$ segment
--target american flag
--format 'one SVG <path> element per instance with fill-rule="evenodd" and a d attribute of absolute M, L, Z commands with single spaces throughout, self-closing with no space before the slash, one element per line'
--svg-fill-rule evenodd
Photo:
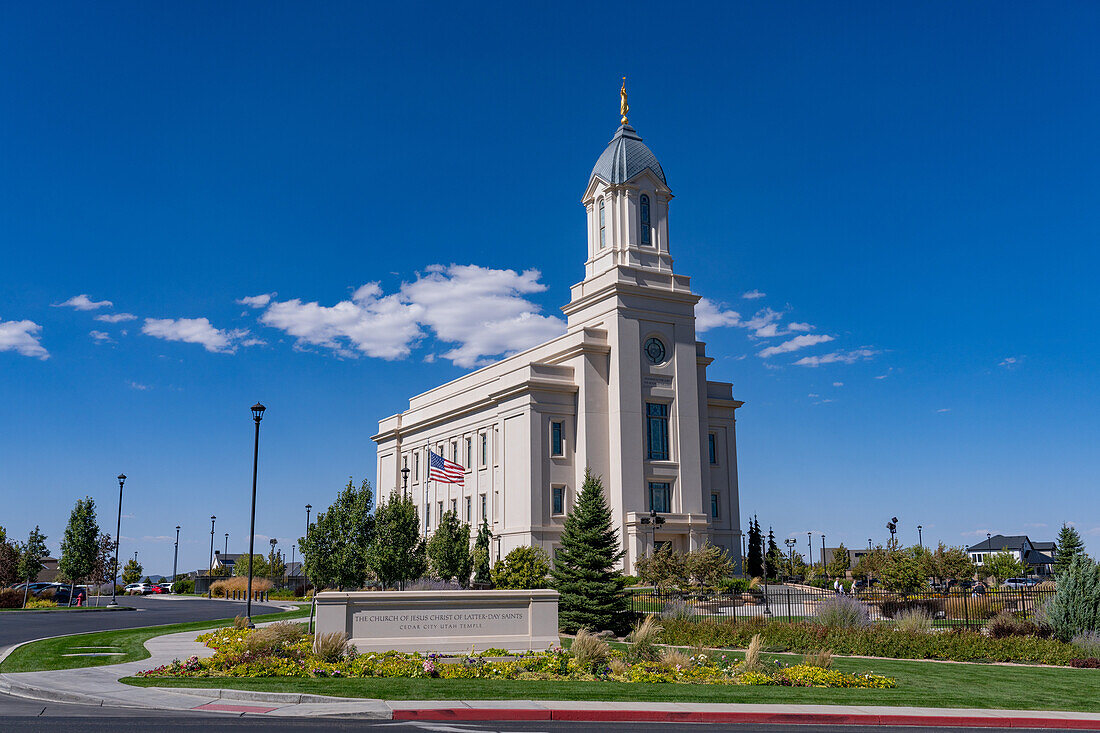
<path fill-rule="evenodd" d="M 429 481 L 436 481 L 464 486 L 464 468 L 460 465 L 441 456 L 429 450 Z"/>

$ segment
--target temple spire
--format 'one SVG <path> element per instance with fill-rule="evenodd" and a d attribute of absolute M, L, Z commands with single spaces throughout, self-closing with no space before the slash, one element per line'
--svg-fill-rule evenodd
<path fill-rule="evenodd" d="M 629 109 L 627 94 L 625 87 L 625 81 L 626 77 L 624 76 L 620 92 L 621 100 L 620 108 L 621 118 L 621 124 L 624 125 L 628 124 L 627 114 Z"/>

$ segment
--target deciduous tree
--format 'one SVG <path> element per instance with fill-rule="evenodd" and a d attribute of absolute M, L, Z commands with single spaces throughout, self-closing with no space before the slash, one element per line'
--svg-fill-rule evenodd
<path fill-rule="evenodd" d="M 121 579 L 124 584 L 129 584 L 137 582 L 142 578 L 143 570 L 143 566 L 134 559 L 130 557 L 123 568 Z"/>
<path fill-rule="evenodd" d="M 307 576 L 317 587 L 360 588 L 364 583 L 368 572 L 366 559 L 367 549 L 371 543 L 374 531 L 373 496 L 369 482 L 364 479 L 360 488 L 356 489 L 350 477 L 348 484 L 326 511 L 320 512 L 300 546 L 303 556 Z"/>
<path fill-rule="evenodd" d="M 1023 564 L 1010 551 L 1002 551 L 986 555 L 985 562 L 981 569 L 982 573 L 994 579 L 998 585 L 1009 578 L 1021 575 L 1023 571 Z"/>
<path fill-rule="evenodd" d="M 842 542 L 833 552 L 831 561 L 828 563 L 827 570 L 830 576 L 839 577 L 844 578 L 851 565 L 849 552 Z"/>
<path fill-rule="evenodd" d="M 509 552 L 503 560 L 496 563 L 491 572 L 494 586 L 499 589 L 532 589 L 545 588 L 550 570 L 549 558 L 546 552 L 540 548 L 529 546 L 520 546 Z"/>
<path fill-rule="evenodd" d="M 73 588 L 78 581 L 90 579 L 95 569 L 99 547 L 99 527 L 96 519 L 95 504 L 93 497 L 78 499 L 72 511 L 61 542 L 61 554 L 58 564 L 58 569 L 63 576 L 70 581 L 70 605 L 72 604 Z"/>
<path fill-rule="evenodd" d="M 42 560 L 49 553 L 44 540 L 48 538 L 40 532 L 40 528 L 37 524 L 29 534 L 28 541 L 21 548 L 18 570 L 20 579 L 25 579 L 27 583 L 24 594 L 24 606 L 25 608 L 30 583 L 35 582 L 44 567 Z"/>
<path fill-rule="evenodd" d="M 447 581 L 453 578 L 464 588 L 468 585 L 473 562 L 470 550 L 470 526 L 459 521 L 456 511 L 448 511 L 443 514 L 436 529 L 427 543 L 427 555 L 431 571 L 442 580 Z"/>
<path fill-rule="evenodd" d="M 367 551 L 367 566 L 386 589 L 420 578 L 427 571 L 426 546 L 420 534 L 418 510 L 411 496 L 407 495 L 392 494 L 389 499 L 380 502 L 375 515 L 375 530 L 373 540 Z"/>

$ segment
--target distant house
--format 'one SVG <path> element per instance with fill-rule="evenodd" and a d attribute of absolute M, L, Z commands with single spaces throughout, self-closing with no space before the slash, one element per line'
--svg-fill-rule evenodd
<path fill-rule="evenodd" d="M 991 554 L 1008 552 L 1016 561 L 1024 563 L 1028 574 L 1043 575 L 1052 574 L 1057 552 L 1056 543 L 1047 541 L 1032 542 L 1027 535 L 1006 536 L 998 534 L 967 548 L 967 552 L 977 567 L 983 566 Z"/>
<path fill-rule="evenodd" d="M 225 553 L 215 550 L 215 556 L 211 570 L 217 570 L 223 568 L 228 569 L 228 574 L 232 575 L 236 563 L 240 558 L 244 558 L 247 564 L 247 554 L 241 553 L 239 554 Z"/>
<path fill-rule="evenodd" d="M 41 562 L 44 567 L 40 572 L 37 578 L 37 582 L 46 582 L 48 583 L 57 582 L 59 573 L 58 566 L 58 559 L 50 556 L 48 556 L 41 559 Z"/>

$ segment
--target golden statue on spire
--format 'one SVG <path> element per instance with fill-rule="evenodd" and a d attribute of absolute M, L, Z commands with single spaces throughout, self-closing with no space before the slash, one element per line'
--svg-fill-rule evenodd
<path fill-rule="evenodd" d="M 626 77 L 624 75 L 622 86 L 620 93 L 621 99 L 620 111 L 621 115 L 621 124 L 626 125 L 628 122 L 627 114 L 629 110 L 627 93 L 625 89 L 625 81 Z"/>

